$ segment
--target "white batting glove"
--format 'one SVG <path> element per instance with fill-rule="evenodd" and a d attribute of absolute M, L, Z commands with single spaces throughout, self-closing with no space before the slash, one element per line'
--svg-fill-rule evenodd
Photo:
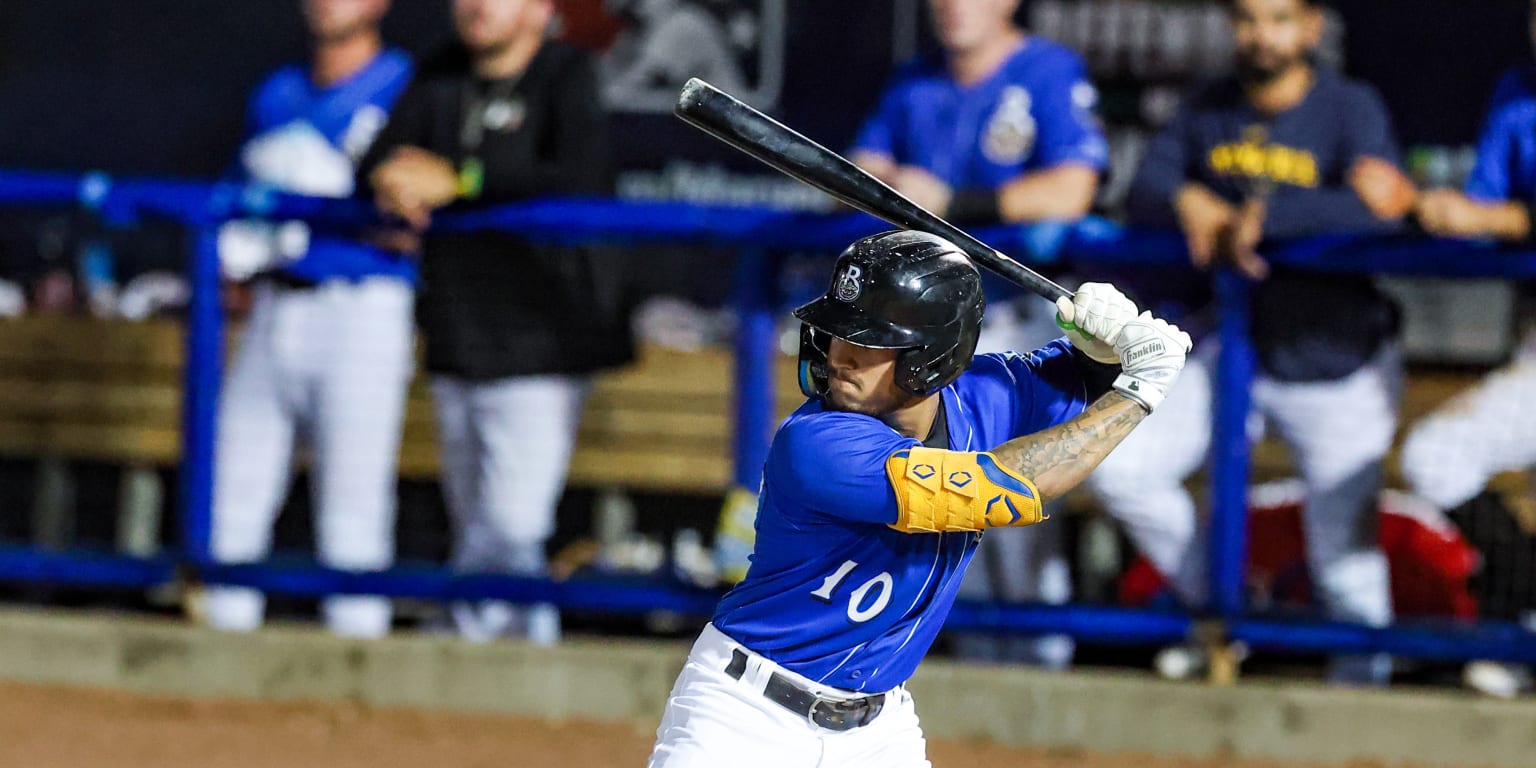
<path fill-rule="evenodd" d="M 1065 330 L 1070 343 L 1089 357 L 1101 363 L 1113 364 L 1121 361 L 1115 346 L 1117 337 L 1126 322 L 1136 317 L 1137 309 L 1134 303 L 1112 285 L 1104 283 L 1084 283 L 1075 293 L 1073 298 L 1062 297 L 1057 300 L 1057 324 Z"/>
<path fill-rule="evenodd" d="M 1192 345 L 1189 335 L 1176 326 L 1154 317 L 1147 311 L 1123 324 L 1114 344 L 1123 371 L 1113 383 L 1113 387 L 1123 395 L 1137 402 L 1151 412 L 1161 403 L 1182 369 Z"/>

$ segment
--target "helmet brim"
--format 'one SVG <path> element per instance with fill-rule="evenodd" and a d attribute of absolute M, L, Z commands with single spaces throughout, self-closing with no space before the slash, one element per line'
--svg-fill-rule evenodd
<path fill-rule="evenodd" d="M 796 309 L 793 314 L 803 322 L 819 331 L 841 339 L 857 346 L 881 349 L 906 349 L 922 346 L 921 342 L 911 330 L 894 326 L 873 316 L 854 305 L 829 296 L 823 296 Z"/>

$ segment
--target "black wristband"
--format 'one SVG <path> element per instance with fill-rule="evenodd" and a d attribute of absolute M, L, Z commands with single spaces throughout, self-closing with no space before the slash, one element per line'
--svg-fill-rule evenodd
<path fill-rule="evenodd" d="M 1071 347 L 1072 358 L 1087 390 L 1089 403 L 1112 391 L 1114 379 L 1121 373 L 1121 365 L 1102 363 L 1091 358 L 1081 350 Z"/>
<path fill-rule="evenodd" d="M 998 196 L 995 190 L 962 190 L 953 194 L 945 218 L 956 224 L 985 225 L 1000 223 L 1002 219 Z"/>

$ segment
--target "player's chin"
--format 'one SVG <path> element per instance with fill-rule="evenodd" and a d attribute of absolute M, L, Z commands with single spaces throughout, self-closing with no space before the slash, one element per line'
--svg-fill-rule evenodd
<path fill-rule="evenodd" d="M 1289 63 L 1284 57 L 1267 52 L 1252 52 L 1247 55 L 1240 56 L 1236 64 L 1236 69 L 1239 79 L 1248 83 L 1269 83 L 1285 72 Z"/>
<path fill-rule="evenodd" d="M 846 392 L 841 383 L 834 381 L 823 398 L 823 402 L 829 410 L 867 415 L 877 415 L 870 404 L 853 392 L 850 386 Z"/>
<path fill-rule="evenodd" d="M 841 394 L 834 390 L 829 391 L 823 402 L 829 410 L 851 413 L 875 417 L 880 417 L 896 409 L 898 404 L 883 398 L 868 398 Z"/>

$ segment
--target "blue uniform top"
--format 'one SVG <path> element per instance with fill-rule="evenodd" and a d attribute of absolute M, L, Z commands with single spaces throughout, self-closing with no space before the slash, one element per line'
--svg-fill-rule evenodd
<path fill-rule="evenodd" d="M 819 402 L 809 400 L 779 427 L 766 461 L 757 516 L 755 549 L 746 578 L 724 597 L 713 617 L 714 626 L 750 649 L 807 678 L 844 690 L 881 692 L 905 683 L 927 652 L 951 608 L 964 570 L 980 539 L 981 533 L 901 533 L 887 526 L 897 520 L 896 498 L 885 471 L 886 460 L 897 451 L 919 445 L 873 417 L 825 410 Z M 1012 353 L 979 355 L 963 375 L 941 391 L 949 449 L 985 451 L 1018 436 L 1033 433 L 1078 416 L 1089 402 L 1090 391 L 1066 341 L 1058 340 L 1027 357 Z"/>
<path fill-rule="evenodd" d="M 1029 37 L 991 77 L 965 87 L 955 83 L 940 56 L 922 57 L 898 70 L 855 142 L 854 149 L 887 155 L 900 164 L 922 167 L 958 191 L 993 191 L 1023 174 L 1074 161 L 1103 171 L 1108 161 L 1107 144 L 1094 113 L 1098 93 L 1087 78 L 1081 58 L 1070 49 L 1041 37 Z"/>
<path fill-rule="evenodd" d="M 248 116 L 250 137 L 241 149 L 240 169 L 243 179 L 269 185 L 280 191 L 324 197 L 350 197 L 355 189 L 355 166 L 388 119 L 388 113 L 411 79 L 414 67 L 408 55 L 392 49 L 381 54 L 360 71 L 341 82 L 325 87 L 315 85 L 304 66 L 294 65 L 277 70 L 258 87 L 251 99 Z M 314 231 L 305 255 L 282 265 L 282 270 L 296 277 L 317 282 L 332 278 L 356 280 L 373 275 L 394 276 L 415 282 L 415 263 L 399 255 L 359 242 L 353 238 Z"/>
<path fill-rule="evenodd" d="M 1467 180 L 1465 190 L 1469 197 L 1486 202 L 1518 201 L 1528 203 L 1536 202 L 1536 65 L 1523 65 L 1506 72 L 1497 85 L 1478 143 L 1476 162 Z"/>

